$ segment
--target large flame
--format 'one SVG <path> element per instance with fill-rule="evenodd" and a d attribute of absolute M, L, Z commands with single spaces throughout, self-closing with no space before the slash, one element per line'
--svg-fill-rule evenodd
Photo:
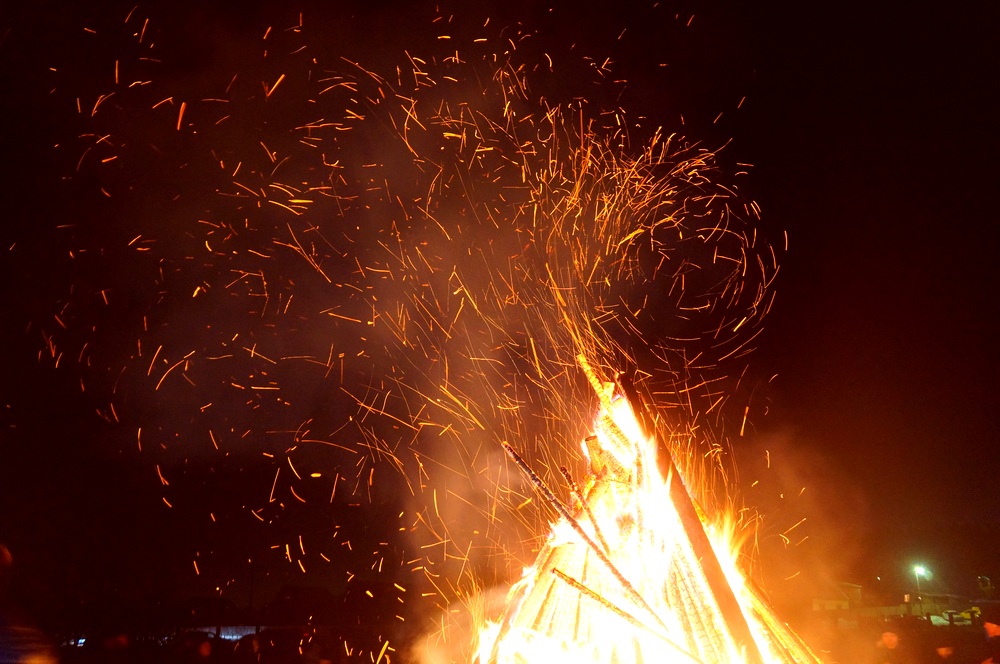
<path fill-rule="evenodd" d="M 591 437 L 584 443 L 591 470 L 584 487 L 575 490 L 577 509 L 566 508 L 512 450 L 508 451 L 563 517 L 555 524 L 535 563 L 511 589 L 501 622 L 488 624 L 479 635 L 478 660 L 481 664 L 533 662 L 694 662 L 717 663 L 750 662 L 819 662 L 818 658 L 772 612 L 739 571 L 731 544 L 710 526 L 689 495 L 666 450 L 650 437 L 628 398 L 614 383 L 601 383 L 580 359 L 602 402 Z"/>
<path fill-rule="evenodd" d="M 370 603 L 383 625 L 426 614 L 429 603 L 453 606 L 474 586 L 504 577 L 542 530 L 501 462 L 500 440 L 517 437 L 540 467 L 580 461 L 576 446 L 592 413 L 570 368 L 578 351 L 597 363 L 643 364 L 693 429 L 701 413 L 721 413 L 729 396 L 724 375 L 748 350 L 772 301 L 777 255 L 752 224 L 758 208 L 714 180 L 715 153 L 669 129 L 657 130 L 620 109 L 622 85 L 604 57 L 583 56 L 572 38 L 562 47 L 534 26 L 477 25 L 434 11 L 435 39 L 400 61 L 354 62 L 312 18 L 276 7 L 273 25 L 253 22 L 219 36 L 239 58 L 216 58 L 198 77 L 180 76 L 187 66 L 161 57 L 164 43 L 185 44 L 165 11 L 109 13 L 88 30 L 81 56 L 53 71 L 52 96 L 63 109 L 66 174 L 99 200 L 52 235 L 50 262 L 72 278 L 33 324 L 53 365 L 78 357 L 81 387 L 157 471 L 167 507 L 211 513 L 195 469 L 208 469 L 221 496 L 239 472 L 239 500 L 274 545 L 253 561 L 281 561 L 296 572 L 330 574 Z M 669 458 L 635 411 L 642 403 L 595 379 L 601 406 L 586 453 L 592 470 L 531 570 L 513 591 L 507 614 L 483 642 L 482 661 L 541 660 L 543 650 L 592 661 L 623 657 L 731 662 L 798 646 L 738 576 L 729 544 L 716 544 Z M 199 552 L 197 574 L 231 584 L 230 551 Z M 386 633 L 366 635 L 367 625 L 345 650 L 390 657 Z M 360 504 L 394 512 L 391 519 L 355 522 Z M 405 611 L 368 589 L 389 584 Z M 335 515 L 337 530 L 300 528 Z M 242 510 L 221 517 L 242 529 Z"/>

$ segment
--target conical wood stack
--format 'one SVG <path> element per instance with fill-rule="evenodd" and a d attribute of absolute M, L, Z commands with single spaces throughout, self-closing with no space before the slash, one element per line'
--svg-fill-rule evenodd
<path fill-rule="evenodd" d="M 819 661 L 744 582 L 725 551 L 722 559 L 713 547 L 698 510 L 664 445 L 657 445 L 648 419 L 631 385 L 600 382 L 581 357 L 581 363 L 600 397 L 601 406 L 592 437 L 586 441 L 592 470 L 572 509 L 562 503 L 511 447 L 507 451 L 561 516 L 531 570 L 511 589 L 502 621 L 483 637 L 478 656 L 482 664 L 581 662 L 629 663 L 668 662 L 701 662 L 714 664 L 792 662 L 807 664 Z"/>

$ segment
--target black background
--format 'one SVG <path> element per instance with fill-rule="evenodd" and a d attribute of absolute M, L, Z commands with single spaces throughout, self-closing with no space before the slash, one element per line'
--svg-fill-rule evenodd
<path fill-rule="evenodd" d="M 892 593 L 907 587 L 913 563 L 926 563 L 941 591 L 974 592 L 976 575 L 1000 573 L 996 446 L 998 353 L 997 118 L 1000 8 L 994 3 L 708 3 L 693 5 L 611 3 L 595 10 L 522 3 L 455 9 L 455 15 L 537 27 L 542 43 L 576 44 L 581 52 L 612 56 L 614 73 L 628 82 L 620 102 L 629 112 L 722 149 L 720 158 L 746 195 L 762 207 L 761 232 L 782 250 L 775 305 L 753 354 L 749 429 L 732 443 L 740 463 L 739 489 L 765 515 L 759 543 L 765 578 L 774 593 L 810 592 L 827 580 L 847 580 Z M 46 79 L 46 70 L 81 56 L 81 27 L 110 8 L 52 1 L 0 12 L 0 141 L 4 218 L 0 239 L 3 303 L 0 367 L 0 535 L 24 570 L 19 581 L 26 597 L 49 598 L 126 584 L 123 580 L 146 579 L 133 593 L 154 595 L 181 586 L 204 591 L 205 579 L 193 580 L 188 539 L 225 538 L 164 509 L 156 474 L 132 453 L 108 444 L 110 426 L 97 417 L 73 370 L 41 361 L 37 325 L 75 277 L 47 263 L 54 225 L 87 213 L 87 201 L 74 197 L 87 183 L 66 184 L 67 157 L 51 147 L 66 131 L 62 98 Z M 330 23 L 331 36 L 345 52 L 377 62 L 395 59 L 408 40 L 435 33 L 425 26 L 432 10 L 418 3 L 303 5 L 307 20 Z M 265 3 L 172 3 L 162 30 L 183 33 L 190 47 L 171 54 L 172 76 L 198 76 L 208 58 L 239 57 L 211 51 L 216 31 L 257 34 L 279 11 Z M 804 517 L 806 522 L 789 533 L 787 547 L 779 534 Z M 64 84 L 86 89 L 90 82 L 78 79 Z"/>

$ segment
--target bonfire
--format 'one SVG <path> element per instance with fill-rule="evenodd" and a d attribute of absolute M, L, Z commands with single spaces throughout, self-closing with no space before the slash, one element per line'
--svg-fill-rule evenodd
<path fill-rule="evenodd" d="M 691 496 L 666 445 L 657 439 L 650 415 L 632 384 L 622 376 L 613 382 L 601 381 L 581 356 L 580 363 L 594 387 L 600 404 L 592 434 L 584 441 L 584 452 L 590 464 L 589 475 L 580 487 L 564 469 L 576 505 L 566 506 L 509 444 L 506 451 L 560 516 L 535 562 L 509 592 L 502 618 L 483 629 L 477 653 L 480 664 L 510 664 L 524 662 L 600 662 L 807 663 L 820 661 L 786 624 L 782 623 L 736 565 L 737 556 Z"/>

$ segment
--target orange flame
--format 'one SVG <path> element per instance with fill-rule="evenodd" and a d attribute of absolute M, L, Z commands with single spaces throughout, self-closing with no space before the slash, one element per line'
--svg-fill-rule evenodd
<path fill-rule="evenodd" d="M 579 358 L 601 401 L 592 436 L 587 439 L 584 450 L 592 469 L 584 488 L 578 491 L 575 511 L 563 506 L 511 449 L 510 454 L 563 516 L 553 527 L 535 563 L 509 591 L 505 612 L 499 623 L 488 624 L 479 635 L 478 660 L 481 664 L 525 662 L 698 662 L 711 663 L 756 662 L 820 662 L 791 630 L 779 620 L 738 570 L 735 552 L 727 540 L 708 525 L 684 488 L 682 478 L 645 430 L 628 398 L 615 389 L 615 384 L 599 382 L 583 358 Z M 685 513 L 698 513 L 694 527 Z"/>

